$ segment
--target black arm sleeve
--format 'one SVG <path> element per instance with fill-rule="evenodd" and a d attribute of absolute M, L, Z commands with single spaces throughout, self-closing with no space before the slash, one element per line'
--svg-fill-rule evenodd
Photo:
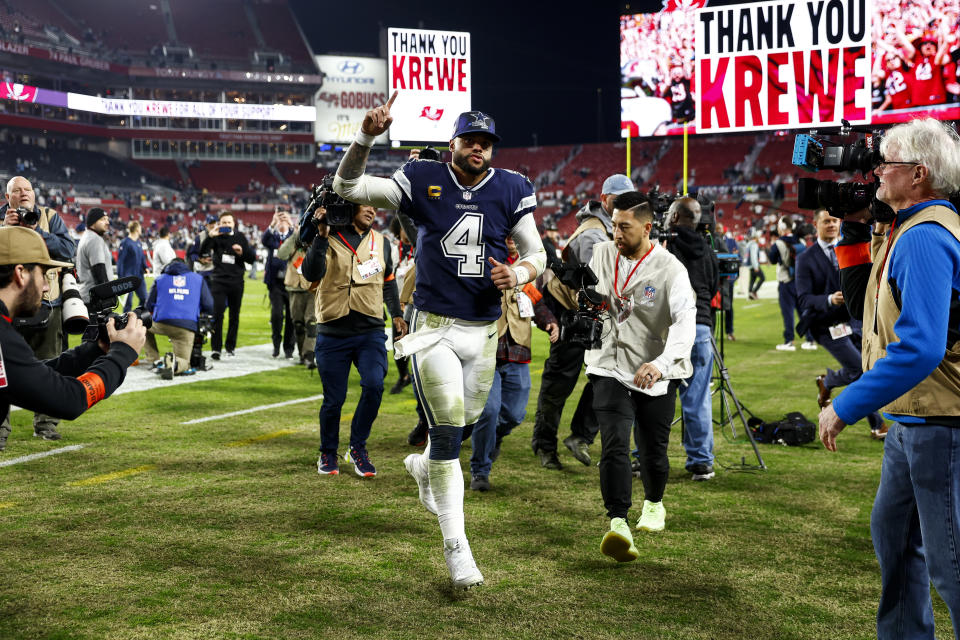
<path fill-rule="evenodd" d="M 417 229 L 416 225 L 413 221 L 407 214 L 403 213 L 398 210 L 396 214 L 400 222 L 401 227 L 406 234 L 411 245 L 415 246 L 417 241 Z"/>
<path fill-rule="evenodd" d="M 384 245 L 385 249 L 384 253 L 385 269 L 384 277 L 389 279 L 384 282 L 383 297 L 391 317 L 402 317 L 402 312 L 399 300 L 399 293 L 396 280 L 394 273 L 394 266 L 392 260 L 392 253 L 389 248 L 389 246 L 385 241 Z"/>
<path fill-rule="evenodd" d="M 316 236 L 301 265 L 301 272 L 304 278 L 312 282 L 322 280 L 326 271 L 326 253 L 329 246 L 329 241 L 327 237 Z"/>
<path fill-rule="evenodd" d="M 102 284 L 108 282 L 108 277 L 106 269 L 106 265 L 102 263 L 91 265 L 91 271 L 95 284 Z"/>

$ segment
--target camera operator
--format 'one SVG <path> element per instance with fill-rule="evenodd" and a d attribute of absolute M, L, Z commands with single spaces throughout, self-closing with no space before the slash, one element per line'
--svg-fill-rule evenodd
<path fill-rule="evenodd" d="M 683 421 L 683 444 L 687 454 L 686 469 L 695 481 L 705 481 L 714 477 L 712 398 L 710 391 L 713 363 L 713 349 L 711 341 L 714 318 L 711 302 L 719 290 L 719 262 L 709 242 L 697 229 L 701 218 L 701 205 L 694 197 L 685 197 L 674 200 L 667 213 L 666 223 L 672 234 L 664 246 L 685 266 L 696 297 L 696 337 L 691 354 L 693 373 L 679 391 Z"/>
<path fill-rule="evenodd" d="M 602 447 L 599 469 L 601 491 L 611 525 L 601 544 L 601 552 L 621 562 L 637 559 L 638 555 L 627 520 L 632 491 L 630 452 L 631 428 L 634 424 L 645 496 L 637 530 L 660 531 L 665 527 L 665 511 L 662 500 L 670 469 L 667 453 L 671 423 L 675 414 L 677 386 L 694 372 L 689 358 L 696 338 L 697 301 L 686 270 L 676 257 L 649 238 L 653 220 L 653 211 L 640 193 L 621 194 L 614 201 L 614 241 L 596 245 L 590 264 L 598 279 L 596 290 L 608 307 L 601 348 L 586 351 L 587 373 L 594 385 L 593 405 L 600 427 Z"/>
<path fill-rule="evenodd" d="M 768 252 L 770 262 L 777 265 L 778 297 L 784 328 L 783 332 L 784 343 L 776 345 L 776 350 L 787 351 L 796 351 L 794 340 L 795 333 L 794 318 L 798 303 L 795 281 L 795 274 L 796 256 L 803 251 L 803 244 L 794 234 L 795 223 L 791 218 L 784 216 L 779 219 L 777 226 L 778 236 Z M 811 339 L 807 338 L 800 347 L 806 350 L 814 350 L 818 347 Z"/>
<path fill-rule="evenodd" d="M 544 364 L 531 445 L 544 468 L 560 470 L 562 465 L 557 455 L 559 426 L 565 402 L 577 385 L 584 359 L 584 347 L 562 339 L 550 345 L 550 352 Z M 595 244 L 612 239 L 611 215 L 614 200 L 618 195 L 634 191 L 634 185 L 626 175 L 616 174 L 607 178 L 602 185 L 600 201 L 589 201 L 576 215 L 579 225 L 569 239 L 562 253 L 565 264 L 586 264 L 590 262 Z M 589 381 L 583 391 L 571 422 L 571 434 L 563 442 L 578 461 L 585 465 L 592 464 L 588 448 L 595 438 L 598 430 L 597 420 L 593 413 L 593 386 Z M 564 310 L 577 310 L 577 292 L 564 285 L 555 276 L 547 284 L 544 294 L 545 302 L 555 316 L 560 318 Z"/>
<path fill-rule="evenodd" d="M 273 357 L 278 357 L 282 345 L 285 358 L 290 359 L 293 354 L 294 332 L 288 293 L 284 282 L 287 271 L 287 263 L 275 254 L 285 240 L 293 234 L 293 229 L 289 214 L 283 211 L 276 210 L 270 224 L 261 236 L 261 244 L 267 251 L 264 272 L 264 281 L 268 289 L 271 308 L 270 322 L 272 331 Z"/>
<path fill-rule="evenodd" d="M 175 258 L 164 270 L 151 287 L 145 307 L 152 313 L 152 325 L 146 335 L 145 354 L 163 379 L 170 380 L 175 375 L 191 375 L 197 372 L 191 367 L 191 355 L 198 330 L 200 313 L 212 314 L 214 310 L 213 298 L 208 285 L 201 275 L 191 271 L 183 260 Z M 173 351 L 172 355 L 161 362 L 155 335 L 164 335 L 169 337 Z"/>
<path fill-rule="evenodd" d="M 277 251 L 277 257 L 287 263 L 283 283 L 287 292 L 300 364 L 306 365 L 311 370 L 315 368 L 314 348 L 316 340 L 316 291 L 311 282 L 302 276 L 301 267 L 308 249 L 299 242 L 299 228 L 295 227 L 294 232 L 284 240 Z"/>
<path fill-rule="evenodd" d="M 221 347 L 225 347 L 227 355 L 233 356 L 236 346 L 244 284 L 244 263 L 253 263 L 256 259 L 255 252 L 250 246 L 244 234 L 236 231 L 235 217 L 228 210 L 219 213 L 217 225 L 208 230 L 208 234 L 199 247 L 199 255 L 210 254 L 213 266 L 209 278 L 209 282 L 214 301 L 214 321 L 211 337 L 212 359 L 220 360 Z M 224 312 L 229 305 L 229 325 L 224 344 L 223 335 Z"/>
<path fill-rule="evenodd" d="M 380 406 L 387 367 L 383 313 L 384 302 L 393 320 L 393 326 L 401 337 L 408 331 L 402 316 L 390 252 L 382 234 L 371 228 L 377 211 L 373 206 L 345 204 L 336 206 L 353 207 L 352 223 L 330 227 L 326 224 L 327 210 L 319 206 L 313 217 L 317 224 L 317 234 L 301 266 L 302 274 L 308 281 L 319 282 L 316 299 L 317 333 L 315 359 L 323 388 L 323 399 L 320 411 L 320 452 L 317 471 L 322 475 L 339 474 L 338 455 L 340 416 L 347 393 L 350 364 L 355 363 L 361 378 L 361 394 L 352 420 L 350 442 L 345 461 L 353 463 L 355 472 L 362 477 L 374 477 L 377 472 L 367 453 L 366 443 Z"/>
<path fill-rule="evenodd" d="M 37 206 L 32 184 L 23 176 L 14 176 L 6 185 L 6 202 L 0 210 L 3 227 L 19 226 L 31 229 L 39 233 L 53 258 L 60 261 L 71 262 L 75 259 L 76 245 L 63 221 L 53 208 Z M 64 343 L 60 281 L 60 269 L 50 269 L 46 272 L 49 288 L 44 294 L 38 318 L 47 317 L 46 322 L 17 328 L 37 357 L 45 359 L 54 358 L 62 352 Z M 46 440 L 57 440 L 61 437 L 57 430 L 59 420 L 37 412 L 34 416 L 34 434 Z M 9 432 L 9 424 L 7 420 L 0 425 L 0 432 Z"/>
<path fill-rule="evenodd" d="M 204 241 L 209 237 L 211 232 L 217 228 L 218 222 L 218 217 L 212 214 L 206 217 L 204 229 L 195 237 L 193 242 L 186 252 L 187 261 L 192 270 L 200 274 L 209 282 L 209 277 L 212 273 L 213 267 L 213 260 L 211 252 L 201 253 L 200 248 Z"/>
<path fill-rule="evenodd" d="M 37 359 L 27 343 L 12 327 L 11 318 L 33 316 L 40 308 L 43 294 L 49 290 L 48 269 L 73 266 L 68 263 L 51 259 L 43 238 L 32 230 L 17 226 L 4 226 L 0 231 L 0 373 L 0 415 L 8 422 L 11 404 L 60 419 L 75 419 L 90 407 L 107 397 L 123 382 L 126 369 L 135 361 L 144 341 L 144 329 L 140 320 L 130 313 L 127 326 L 121 331 L 115 330 L 113 318 L 106 323 L 109 342 L 85 342 L 53 359 L 44 361 Z M 0 431 L 0 451 L 6 446 L 7 431 Z"/>
<path fill-rule="evenodd" d="M 842 229 L 845 241 L 837 250 L 845 301 L 863 301 L 863 374 L 819 413 L 820 439 L 828 450 L 835 451 L 839 431 L 877 409 L 893 421 L 885 439 L 880 483 L 871 514 L 871 535 L 881 572 L 881 595 L 877 618 L 877 637 L 934 637 L 930 581 L 946 604 L 955 627 L 960 619 L 960 550 L 955 541 L 960 524 L 960 455 L 960 366 L 956 355 L 960 346 L 960 323 L 957 319 L 957 293 L 960 289 L 960 216 L 946 197 L 960 189 L 960 136 L 948 125 L 926 117 L 889 128 L 879 147 L 882 159 L 873 170 L 880 183 L 875 198 L 892 208 L 892 221 L 875 207 L 877 217 L 893 225 L 878 224 L 872 239 L 863 212 L 846 217 Z M 872 261 L 868 277 L 860 277 Z"/>
<path fill-rule="evenodd" d="M 89 305 L 90 299 L 90 289 L 97 285 L 111 281 L 115 278 L 114 274 L 111 250 L 105 236 L 109 229 L 110 223 L 106 213 L 102 208 L 94 207 L 89 210 L 86 216 L 86 230 L 81 236 L 77 249 L 76 267 L 81 298 Z"/>

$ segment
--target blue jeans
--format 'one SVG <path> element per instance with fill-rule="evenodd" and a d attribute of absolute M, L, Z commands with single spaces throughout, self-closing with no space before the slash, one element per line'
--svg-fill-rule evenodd
<path fill-rule="evenodd" d="M 347 337 L 330 336 L 319 333 L 316 340 L 315 361 L 322 384 L 324 396 L 319 414 L 321 442 L 320 452 L 336 454 L 338 449 L 341 411 L 347 394 L 351 362 L 360 374 L 361 393 L 351 424 L 350 448 L 364 449 L 381 402 L 387 366 L 384 331 L 378 330 Z"/>
<path fill-rule="evenodd" d="M 871 516 L 871 533 L 881 572 L 882 588 L 877 617 L 877 637 L 882 640 L 905 638 L 934 638 L 934 623 L 930 592 L 931 581 L 949 609 L 956 638 L 960 638 L 960 429 L 930 424 L 909 426 L 894 421 L 885 439 L 881 478 Z"/>
<path fill-rule="evenodd" d="M 490 457 L 498 442 L 524 420 L 531 387 L 529 364 L 506 362 L 497 365 L 487 402 L 473 432 L 472 439 L 471 474 L 489 476 L 492 465 Z"/>
<path fill-rule="evenodd" d="M 135 293 L 139 302 L 138 306 L 141 307 L 145 305 L 147 298 L 147 291 L 145 283 L 145 277 L 142 273 L 140 276 L 140 283 L 138 287 L 135 291 L 128 294 L 123 309 L 124 314 L 132 310 L 133 297 Z"/>
<path fill-rule="evenodd" d="M 713 366 L 713 353 L 710 339 L 712 331 L 708 325 L 696 324 L 696 338 L 690 355 L 694 371 L 691 377 L 686 380 L 687 386 L 681 385 L 679 394 L 683 419 L 683 444 L 687 454 L 686 469 L 690 470 L 691 466 L 697 464 L 713 465 L 713 440 L 712 403 L 710 388 Z"/>

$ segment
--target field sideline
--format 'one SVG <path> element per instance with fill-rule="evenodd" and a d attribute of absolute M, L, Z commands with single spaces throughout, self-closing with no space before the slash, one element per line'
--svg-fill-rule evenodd
<path fill-rule="evenodd" d="M 595 467 L 583 467 L 562 449 L 563 472 L 542 471 L 528 444 L 547 339 L 535 331 L 532 392 L 526 421 L 507 439 L 491 477 L 492 493 L 466 492 L 467 533 L 487 585 L 463 594 L 450 591 L 437 521 L 418 504 L 415 483 L 405 474 L 406 434 L 416 421 L 413 394 L 386 394 L 368 448 L 380 474 L 373 480 L 358 479 L 345 464 L 339 477 L 319 477 L 315 471 L 319 401 L 301 402 L 205 422 L 190 421 L 321 394 L 319 379 L 298 367 L 193 383 L 122 394 L 103 402 L 78 420 L 60 424 L 64 440 L 49 443 L 32 438 L 29 414 L 13 413 L 13 433 L 0 461 L 80 444 L 85 447 L 1 468 L 0 519 L 0 639 L 157 638 L 486 638 L 857 639 L 873 637 L 880 575 L 869 538 L 869 514 L 879 477 L 882 445 L 870 439 L 866 421 L 845 430 L 833 455 L 817 444 L 799 448 L 760 445 L 767 472 L 737 472 L 722 467 L 756 460 L 742 432 L 716 431 L 717 478 L 694 484 L 685 472 L 678 425 L 671 438 L 666 532 L 637 535 L 640 560 L 620 566 L 599 553 L 599 541 L 607 526 Z M 753 412 L 769 421 L 795 409 L 816 420 L 814 377 L 833 361 L 825 351 L 785 353 L 772 348 L 782 338 L 777 300 L 736 301 L 736 341 L 725 346 L 735 391 Z M 268 307 L 261 282 L 247 281 L 239 347 L 269 342 Z M 343 411 L 342 454 L 360 385 L 353 384 Z M 934 597 L 939 638 L 952 637 L 947 609 Z M 631 520 L 637 518 L 643 491 L 636 480 Z M 385 386 L 389 389 L 397 375 L 392 363 Z M 468 471 L 469 444 L 460 458 Z"/>

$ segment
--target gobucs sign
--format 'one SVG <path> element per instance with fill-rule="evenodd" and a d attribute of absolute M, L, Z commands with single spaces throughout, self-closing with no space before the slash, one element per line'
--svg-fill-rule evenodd
<path fill-rule="evenodd" d="M 317 142 L 336 143 L 347 143 L 353 140 L 368 110 L 385 104 L 387 99 L 386 63 L 383 59 L 349 56 L 319 55 L 314 57 L 324 77 L 323 87 L 315 94 L 316 114 L 315 137 Z M 387 144 L 388 138 L 386 133 L 376 138 L 375 144 Z"/>
<path fill-rule="evenodd" d="M 388 33 L 388 95 L 399 89 L 399 95 L 391 110 L 394 120 L 389 131 L 392 140 L 414 142 L 445 142 L 449 140 L 457 115 L 471 109 L 470 33 L 458 32 L 389 28 Z"/>
<path fill-rule="evenodd" d="M 869 123 L 871 114 L 871 65 L 872 0 L 777 0 L 737 5 L 709 7 L 697 11 L 695 23 L 695 46 L 697 107 L 696 126 L 699 133 L 745 130 L 796 128 L 841 125 L 841 118 L 856 123 Z"/>

